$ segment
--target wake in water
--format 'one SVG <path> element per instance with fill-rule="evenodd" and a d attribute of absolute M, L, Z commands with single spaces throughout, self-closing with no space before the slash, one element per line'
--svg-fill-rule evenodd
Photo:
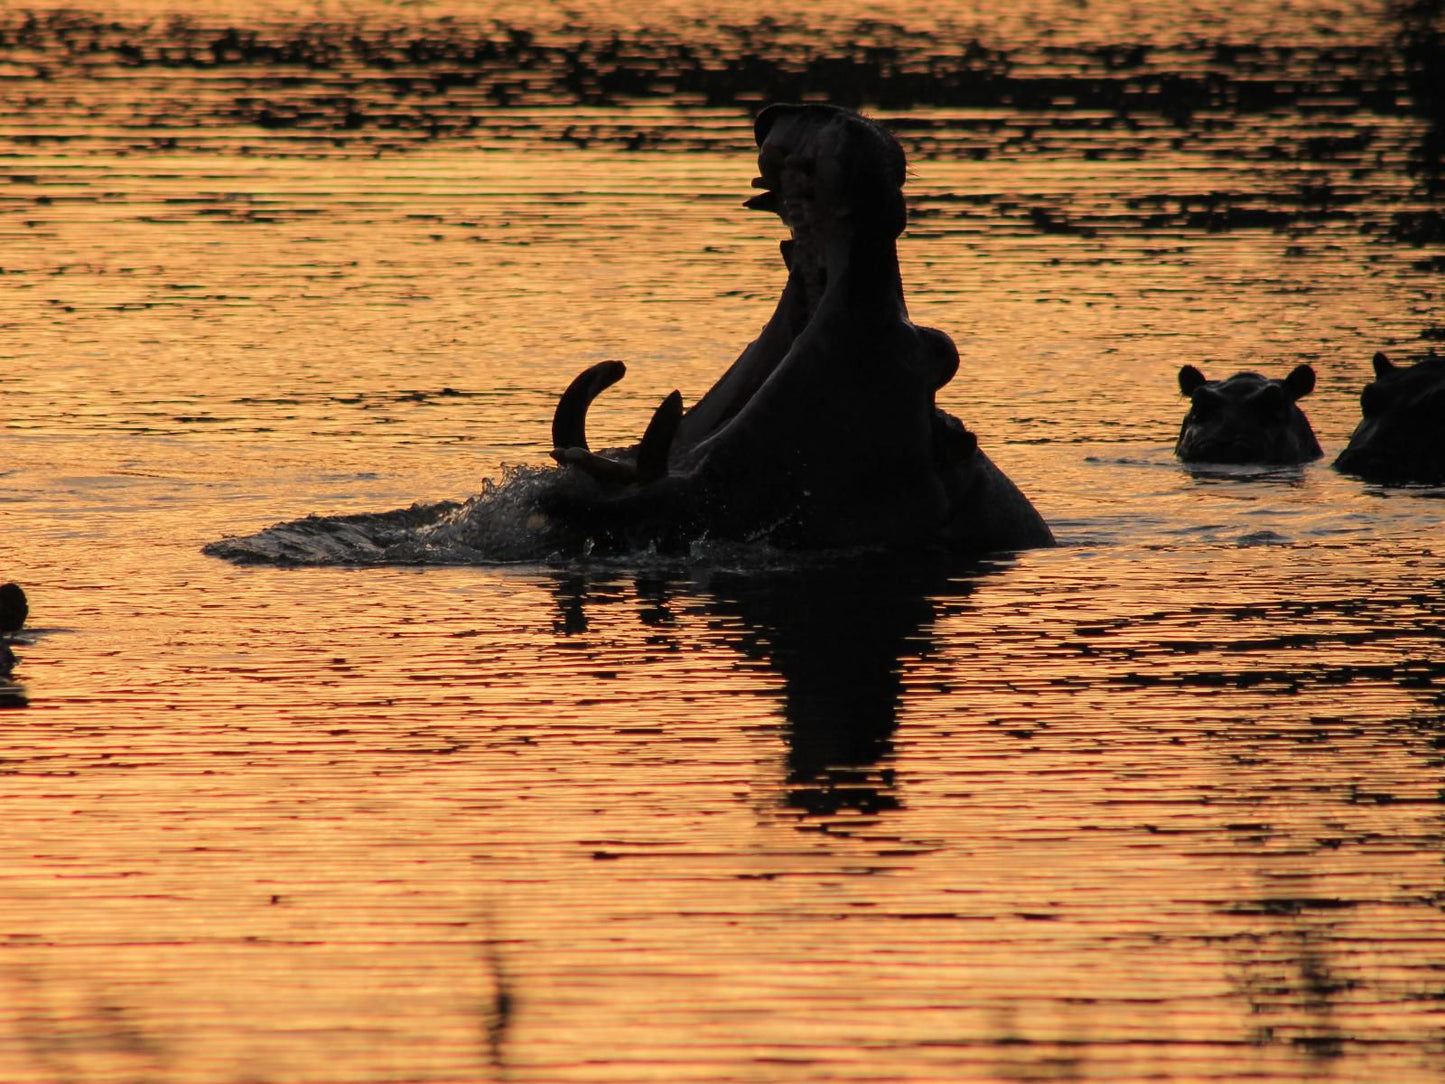
<path fill-rule="evenodd" d="M 331 516 L 315 515 L 276 524 L 250 535 L 227 537 L 202 547 L 205 554 L 238 563 L 289 566 L 334 566 L 576 563 L 580 559 L 628 566 L 674 565 L 681 561 L 706 567 L 769 570 L 847 567 L 884 557 L 884 567 L 903 569 L 909 574 L 942 568 L 955 572 L 995 567 L 988 559 L 950 554 L 934 546 L 891 554 L 876 546 L 861 546 L 800 551 L 786 545 L 786 520 L 744 539 L 713 538 L 703 532 L 675 532 L 659 539 L 607 528 L 580 535 L 565 517 L 553 518 L 544 509 L 550 501 L 573 499 L 596 488 L 594 482 L 581 472 L 542 467 L 504 467 L 500 480 L 486 479 L 480 493 L 463 501 L 446 500 L 382 512 Z"/>
<path fill-rule="evenodd" d="M 543 563 L 610 558 L 630 565 L 687 558 L 727 564 L 739 560 L 752 567 L 809 564 L 809 555 L 787 552 L 774 533 L 787 531 L 785 520 L 739 540 L 713 539 L 704 531 L 677 522 L 669 532 L 639 531 L 624 523 L 593 523 L 582 529 L 572 517 L 548 514 L 547 507 L 596 499 L 601 486 L 586 474 L 569 468 L 504 466 L 499 480 L 485 479 L 480 493 L 463 501 L 422 502 L 391 511 L 330 516 L 315 515 L 276 524 L 250 535 L 227 537 L 202 547 L 205 554 L 238 563 L 303 566 Z M 863 551 L 857 547 L 814 552 L 821 561 Z"/>
<path fill-rule="evenodd" d="M 505 467 L 500 481 L 486 480 L 480 493 L 464 501 L 421 503 L 388 512 L 329 516 L 316 515 L 274 525 L 249 536 L 229 537 L 205 546 L 202 552 L 236 562 L 294 565 L 440 564 L 531 562 L 589 553 L 595 546 L 595 540 L 571 536 L 542 511 L 538 500 L 580 480 L 554 468 Z"/>

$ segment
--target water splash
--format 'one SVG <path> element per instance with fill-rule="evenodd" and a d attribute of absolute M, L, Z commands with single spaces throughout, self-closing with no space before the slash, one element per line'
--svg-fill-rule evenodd
<path fill-rule="evenodd" d="M 457 564 L 541 561 L 556 553 L 564 541 L 538 505 L 538 496 L 563 486 L 563 472 L 547 468 L 505 467 L 499 480 L 486 479 L 480 492 L 465 501 L 418 502 L 404 509 L 334 516 L 316 515 L 279 523 L 251 535 L 225 538 L 205 546 L 202 552 L 239 563 L 303 565 Z"/>

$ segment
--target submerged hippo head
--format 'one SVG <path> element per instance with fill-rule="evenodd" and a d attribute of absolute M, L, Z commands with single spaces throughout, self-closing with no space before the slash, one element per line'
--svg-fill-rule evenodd
<path fill-rule="evenodd" d="M 1185 462 L 1292 464 L 1309 462 L 1323 455 L 1307 418 L 1295 403 L 1315 388 L 1315 373 L 1309 365 L 1299 365 L 1283 380 L 1271 379 L 1253 372 L 1242 372 L 1224 380 L 1209 380 L 1193 365 L 1183 365 L 1178 376 L 1181 393 L 1191 399 L 1191 406 L 1183 421 L 1176 447 L 1176 455 Z"/>
<path fill-rule="evenodd" d="M 1431 354 L 1412 367 L 1395 366 L 1383 353 L 1377 353 L 1372 360 L 1376 379 L 1364 387 L 1361 396 L 1362 419 L 1333 466 L 1342 471 L 1376 482 L 1445 482 L 1445 357 Z"/>

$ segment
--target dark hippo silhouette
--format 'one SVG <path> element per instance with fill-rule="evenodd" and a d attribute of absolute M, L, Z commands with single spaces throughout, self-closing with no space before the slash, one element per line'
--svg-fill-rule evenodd
<path fill-rule="evenodd" d="M 0 680 L 7 679 L 19 661 L 7 641 L 8 637 L 19 632 L 24 625 L 29 613 L 28 601 L 22 587 L 12 582 L 0 583 Z M 0 691 L 0 706 L 14 699 Z"/>
<path fill-rule="evenodd" d="M 584 420 L 591 400 L 626 372 L 621 362 L 604 362 L 584 372 L 561 397 L 554 420 L 553 442 L 564 480 L 538 498 L 553 531 L 626 547 L 700 537 L 765 542 L 792 548 L 942 545 L 965 552 L 1052 545 L 1052 533 L 1027 499 L 978 447 L 975 437 L 958 420 L 936 408 L 935 395 L 957 372 L 958 353 L 946 333 L 909 322 L 895 244 L 906 222 L 904 151 L 884 129 L 849 111 L 822 105 L 775 105 L 762 110 L 755 123 L 761 191 L 745 206 L 778 214 L 792 234 L 781 246 L 788 277 L 775 311 L 760 334 L 695 406 L 685 412 L 677 391 L 663 400 L 637 447 L 598 454 L 587 449 Z"/>
<path fill-rule="evenodd" d="M 23 626 L 28 616 L 29 610 L 27 597 L 22 587 L 14 582 L 0 583 L 0 634 L 12 634 L 18 632 Z"/>
<path fill-rule="evenodd" d="M 1309 365 L 1299 365 L 1283 380 L 1271 379 L 1254 372 L 1242 372 L 1224 380 L 1210 380 L 1193 365 L 1183 365 L 1177 374 L 1181 393 L 1191 399 L 1191 407 L 1183 420 L 1175 451 L 1178 458 L 1186 462 L 1293 464 L 1311 462 L 1323 454 L 1308 420 L 1296 402 L 1315 387 L 1315 373 Z"/>
<path fill-rule="evenodd" d="M 1365 386 L 1361 394 L 1362 418 L 1344 450 L 1334 461 L 1334 468 L 1372 482 L 1387 483 L 1404 482 L 1445 483 L 1445 358 L 1432 353 L 1413 366 L 1403 367 L 1392 364 L 1384 353 L 1376 353 L 1372 361 L 1376 379 Z"/>

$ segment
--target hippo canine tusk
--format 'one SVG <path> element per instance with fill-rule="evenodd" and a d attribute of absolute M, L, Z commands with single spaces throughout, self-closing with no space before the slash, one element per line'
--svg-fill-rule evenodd
<path fill-rule="evenodd" d="M 586 415 L 592 402 L 601 392 L 619 381 L 626 373 L 626 364 L 617 360 L 608 360 L 589 367 L 575 378 L 561 396 L 555 411 L 552 426 L 553 446 L 557 449 L 584 449 L 588 448 L 585 432 Z"/>
<path fill-rule="evenodd" d="M 637 451 L 637 480 L 644 483 L 657 480 L 667 474 L 668 457 L 683 413 L 682 393 L 675 390 L 662 400 L 645 430 Z"/>
<path fill-rule="evenodd" d="M 592 401 L 605 389 L 620 380 L 627 370 L 624 363 L 614 360 L 595 364 L 575 378 L 560 398 L 553 419 L 553 449 L 550 456 L 559 464 L 575 466 L 601 481 L 623 484 L 651 482 L 666 476 L 669 454 L 684 411 L 680 392 L 675 390 L 664 399 L 655 410 L 637 448 L 635 463 L 596 454 L 589 449 L 585 431 L 586 415 Z"/>

